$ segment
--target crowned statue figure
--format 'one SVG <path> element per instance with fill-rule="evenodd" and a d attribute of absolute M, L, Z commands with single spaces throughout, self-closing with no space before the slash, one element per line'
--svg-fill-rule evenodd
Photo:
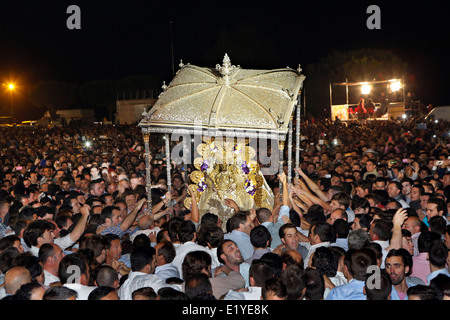
<path fill-rule="evenodd" d="M 260 170 L 260 167 L 257 161 L 253 159 L 256 155 L 256 151 L 244 141 L 222 141 L 211 139 L 197 146 L 197 151 L 200 157 L 194 159 L 194 165 L 197 170 L 193 171 L 190 176 L 191 183 L 196 184 L 192 187 L 200 212 L 200 217 L 207 212 L 218 215 L 223 221 L 227 221 L 230 216 L 234 213 L 233 209 L 224 204 L 226 199 L 230 199 L 234 201 L 241 210 L 257 209 L 263 207 L 272 210 L 274 202 L 274 196 L 272 192 Z M 189 196 L 185 201 L 185 207 L 190 208 L 193 199 Z"/>

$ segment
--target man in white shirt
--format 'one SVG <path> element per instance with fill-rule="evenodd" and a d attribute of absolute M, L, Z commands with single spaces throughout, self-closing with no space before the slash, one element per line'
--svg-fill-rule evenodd
<path fill-rule="evenodd" d="M 166 284 L 166 282 L 158 276 L 154 274 L 156 263 L 155 254 L 157 253 L 153 247 L 147 247 L 149 248 L 136 249 L 132 251 L 130 258 L 132 269 L 127 279 L 120 287 L 118 293 L 120 300 L 132 300 L 132 293 L 136 290 L 145 287 L 150 287 L 157 293 L 160 288 L 169 287 L 182 292 L 180 285 L 172 285 Z"/>
<path fill-rule="evenodd" d="M 209 248 L 200 245 L 196 243 L 197 236 L 195 224 L 191 220 L 187 220 L 182 222 L 179 226 L 179 239 L 181 243 L 180 245 L 175 247 L 176 255 L 172 263 L 178 270 L 181 279 L 183 279 L 182 263 L 187 253 L 194 251 L 202 251 L 206 252 L 211 255 Z"/>
<path fill-rule="evenodd" d="M 88 300 L 89 294 L 97 287 L 93 286 L 88 286 L 90 276 L 88 263 L 77 253 L 73 253 L 62 258 L 58 270 L 60 281 L 63 285 L 68 288 L 76 291 L 78 295 L 77 300 Z"/>
<path fill-rule="evenodd" d="M 265 281 L 273 277 L 273 270 L 271 266 L 266 262 L 262 261 L 258 259 L 252 261 L 249 271 L 249 280 L 250 286 L 248 287 L 248 291 L 238 291 L 230 290 L 225 297 L 224 300 L 261 300 L 261 293 L 262 287 Z"/>
<path fill-rule="evenodd" d="M 156 251 L 156 263 L 155 274 L 161 278 L 161 279 L 165 280 L 172 277 L 181 278 L 178 270 L 172 263 L 172 262 L 176 255 L 175 249 L 172 243 L 166 240 L 163 240 L 154 247 Z"/>
<path fill-rule="evenodd" d="M 339 256 L 335 253 L 331 247 L 318 247 L 312 255 L 310 260 L 312 267 L 318 270 L 324 275 L 332 282 L 334 286 L 338 286 L 347 283 L 346 279 L 337 273 L 339 266 Z M 326 299 L 330 291 L 327 285 L 324 294 L 324 299 Z"/>
<path fill-rule="evenodd" d="M 57 225 L 54 221 L 49 221 L 54 224 L 55 228 L 53 231 L 54 238 L 53 242 L 59 246 L 63 251 L 75 244 L 81 237 L 86 229 L 87 221 L 89 217 L 90 213 L 90 207 L 87 205 L 83 205 L 80 209 L 81 216 L 75 226 L 70 233 L 60 238 L 60 230 Z"/>
<path fill-rule="evenodd" d="M 317 222 L 312 225 L 309 234 L 309 239 L 308 254 L 304 262 L 304 268 L 306 269 L 309 265 L 310 260 L 312 253 L 314 253 L 317 248 L 322 246 L 329 247 L 332 242 L 335 242 L 336 234 L 333 228 L 329 223 L 325 222 Z"/>
<path fill-rule="evenodd" d="M 206 231 L 204 231 L 204 235 L 206 244 L 210 250 L 210 254 L 212 258 L 212 262 L 211 267 L 213 274 L 216 267 L 217 268 L 220 264 L 220 263 L 217 256 L 217 247 L 223 239 L 224 235 L 223 231 L 220 227 L 216 225 L 217 226 L 210 226 L 206 227 Z"/>
<path fill-rule="evenodd" d="M 44 286 L 49 287 L 52 283 L 56 282 L 60 282 L 58 271 L 59 266 L 60 262 L 65 255 L 61 248 L 57 245 L 53 243 L 47 243 L 49 244 L 44 244 L 40 247 L 39 252 L 39 259 L 43 266 L 45 278 Z"/>
<path fill-rule="evenodd" d="M 381 246 L 383 255 L 382 259 L 381 268 L 384 268 L 384 262 L 388 253 L 387 249 L 390 245 L 390 240 L 392 232 L 391 231 L 391 227 L 383 220 L 377 219 L 372 222 L 369 232 L 371 242 L 377 243 Z"/>
<path fill-rule="evenodd" d="M 84 233 L 89 215 L 89 206 L 86 205 L 81 208 L 81 216 L 71 233 L 63 237 L 59 237 L 59 228 L 53 220 L 41 219 L 31 221 L 25 229 L 23 233 L 23 237 L 26 244 L 30 249 L 30 251 L 34 256 L 38 257 L 40 246 L 45 243 L 56 243 L 63 251 L 74 244 Z"/>
<path fill-rule="evenodd" d="M 411 232 L 411 239 L 414 246 L 414 256 L 417 256 L 419 253 L 418 248 L 418 244 L 417 240 L 421 233 L 421 224 L 422 224 L 419 218 L 415 216 L 411 216 L 407 218 L 402 226 L 402 229 L 405 229 Z"/>
<path fill-rule="evenodd" d="M 155 236 L 156 238 L 156 236 L 161 229 L 159 227 L 155 226 L 154 220 L 151 216 L 147 215 L 143 215 L 138 219 L 137 224 L 139 229 L 130 236 L 130 240 L 133 241 L 136 236 L 140 234 L 144 234 L 148 236 L 151 234 Z"/>
<path fill-rule="evenodd" d="M 23 235 L 26 245 L 30 248 L 30 252 L 35 256 L 38 257 L 39 250 L 40 246 L 46 243 L 53 243 L 54 239 L 54 233 L 53 235 L 54 225 L 50 221 L 44 220 L 35 220 L 30 222 L 24 231 Z"/>

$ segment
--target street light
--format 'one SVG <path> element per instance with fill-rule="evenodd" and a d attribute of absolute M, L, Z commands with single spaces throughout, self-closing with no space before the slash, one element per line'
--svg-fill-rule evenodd
<path fill-rule="evenodd" d="M 8 86 L 9 91 L 10 89 L 11 97 L 11 125 L 15 124 L 14 123 L 14 119 L 13 102 L 13 92 L 15 88 L 15 85 L 13 83 L 9 83 Z"/>
<path fill-rule="evenodd" d="M 361 91 L 363 95 L 366 95 L 370 94 L 371 90 L 371 86 L 368 84 L 363 84 L 361 88 Z"/>
<path fill-rule="evenodd" d="M 402 87 L 402 83 L 399 81 L 394 81 L 396 82 L 392 82 L 390 87 L 393 92 L 399 91 Z"/>

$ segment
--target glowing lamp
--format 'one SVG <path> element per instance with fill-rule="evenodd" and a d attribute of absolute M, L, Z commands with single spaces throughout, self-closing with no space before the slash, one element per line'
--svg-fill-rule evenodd
<path fill-rule="evenodd" d="M 396 81 L 396 82 L 391 83 L 391 86 L 390 87 L 393 92 L 399 91 L 401 89 L 402 85 L 400 81 Z"/>
<path fill-rule="evenodd" d="M 370 94 L 371 90 L 371 86 L 367 84 L 363 85 L 362 84 L 361 90 L 362 94 L 366 95 L 369 94 Z"/>

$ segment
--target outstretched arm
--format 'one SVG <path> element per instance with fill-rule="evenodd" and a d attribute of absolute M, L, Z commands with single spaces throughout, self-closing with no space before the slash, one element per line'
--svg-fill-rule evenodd
<path fill-rule="evenodd" d="M 286 174 L 283 171 L 282 173 L 278 175 L 278 177 L 280 180 L 282 184 L 282 191 L 283 189 L 282 196 L 282 205 L 285 206 L 290 206 L 289 193 L 288 187 Z"/>
<path fill-rule="evenodd" d="M 303 213 L 307 211 L 307 207 L 295 199 L 294 200 L 295 193 L 293 188 L 290 193 L 290 201 L 294 210 L 299 214 L 300 218 L 303 218 Z"/>
<path fill-rule="evenodd" d="M 328 198 L 326 194 L 322 191 L 318 185 L 314 182 L 303 172 L 301 168 L 296 168 L 295 170 L 303 179 L 307 184 L 311 191 L 315 193 L 319 198 L 325 202 L 329 201 L 328 200 Z"/>
<path fill-rule="evenodd" d="M 172 198 L 172 196 L 170 192 L 166 192 L 163 200 L 158 203 L 152 207 L 152 212 L 156 212 L 157 213 L 161 210 L 163 206 L 169 202 Z"/>
<path fill-rule="evenodd" d="M 408 218 L 406 210 L 407 209 L 401 208 L 399 209 L 398 209 L 393 218 L 393 230 L 391 238 L 389 247 L 386 248 L 386 252 L 392 249 L 400 249 L 402 246 L 402 232 L 401 232 L 404 221 Z"/>
<path fill-rule="evenodd" d="M 230 207 L 231 208 L 236 212 L 240 211 L 240 208 L 239 207 L 234 200 L 230 199 L 225 199 L 224 201 L 226 206 Z"/>
<path fill-rule="evenodd" d="M 85 230 L 88 218 L 90 213 L 90 209 L 89 205 L 84 204 L 80 209 L 81 217 L 76 225 L 70 234 L 70 239 L 75 242 L 79 240 L 79 239 L 83 234 Z"/>
<path fill-rule="evenodd" d="M 136 218 L 138 213 L 142 207 L 145 201 L 146 202 L 147 201 L 146 198 L 143 198 L 137 202 L 136 206 L 127 216 L 122 222 L 119 227 L 123 230 L 121 231 L 125 231 L 131 227 L 134 222 Z"/>
<path fill-rule="evenodd" d="M 195 194 L 191 188 L 191 186 L 188 186 L 188 190 L 190 195 L 192 199 L 191 214 L 191 220 L 195 223 L 199 223 L 199 211 L 197 203 Z"/>
<path fill-rule="evenodd" d="M 297 195 L 306 197 L 306 198 L 312 202 L 312 204 L 318 204 L 323 207 L 324 210 L 331 211 L 331 208 L 328 203 L 324 201 L 318 197 L 312 194 L 312 193 L 301 188 L 296 188 L 295 191 Z"/>

